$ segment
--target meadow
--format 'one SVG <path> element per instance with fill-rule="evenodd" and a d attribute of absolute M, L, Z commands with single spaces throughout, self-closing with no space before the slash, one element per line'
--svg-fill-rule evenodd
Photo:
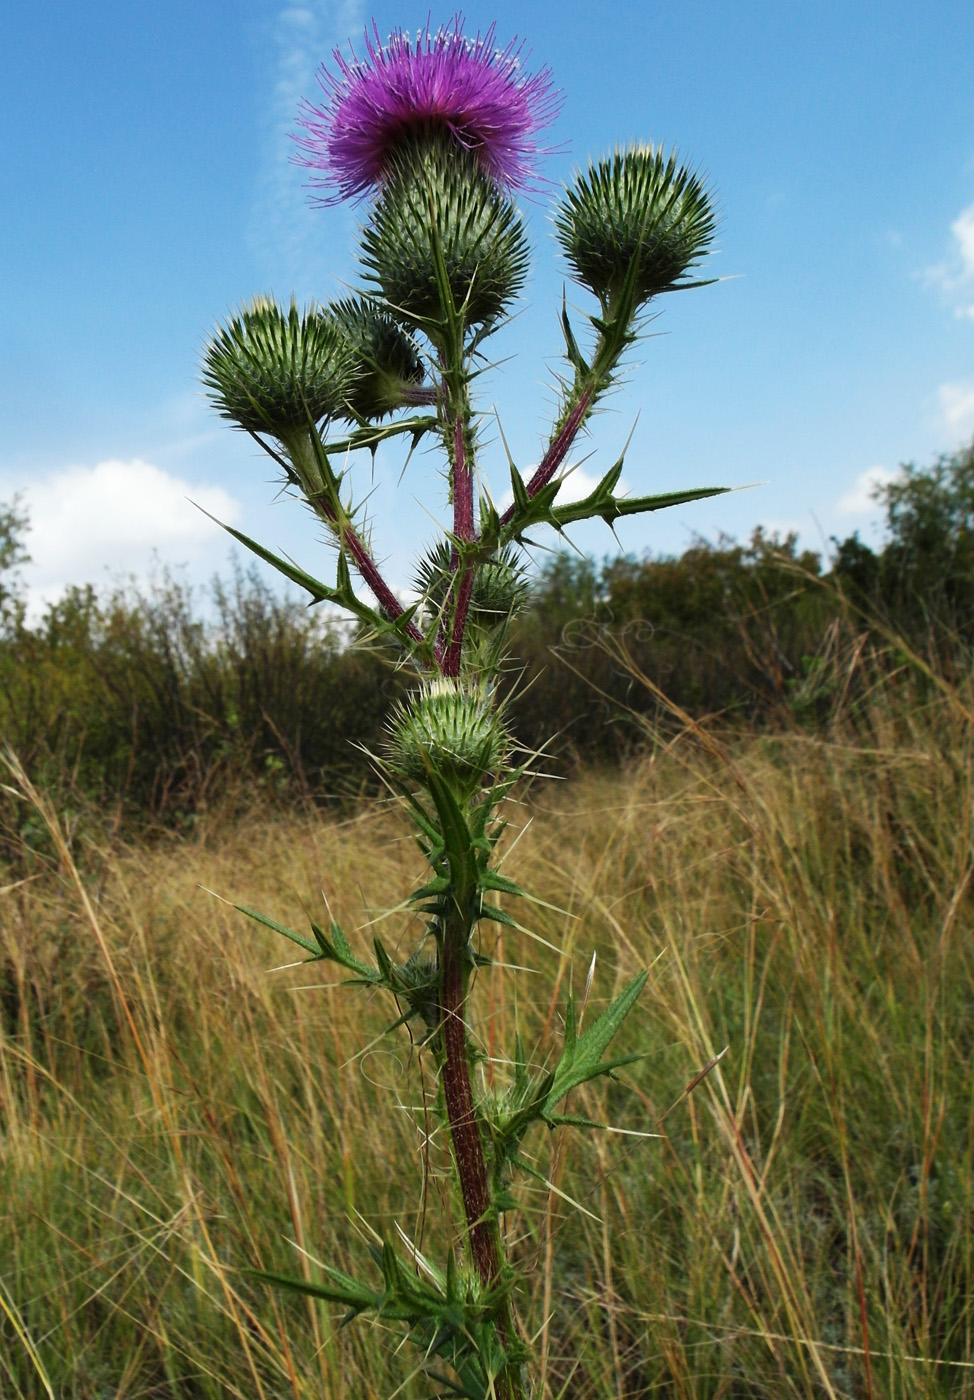
<path fill-rule="evenodd" d="M 908 1400 L 974 1396 L 974 895 L 974 687 L 966 677 L 849 625 L 834 631 L 809 674 L 816 702 L 774 725 L 704 721 L 664 697 L 620 633 L 609 658 L 636 709 L 623 763 L 581 766 L 566 780 L 537 778 L 514 794 L 504 870 L 537 897 L 488 947 L 473 1001 L 483 1081 L 503 1080 L 510 1068 L 491 1055 L 516 1022 L 533 1063 L 545 1062 L 570 986 L 590 1019 L 639 968 L 650 980 L 619 1041 L 641 1057 L 606 1087 L 579 1089 L 569 1107 L 613 1127 L 607 1134 L 540 1130 L 526 1143 L 542 1179 L 504 1219 L 533 1284 L 517 1298 L 522 1328 L 541 1342 L 545 1397 L 578 1399 L 812 1397 Z M 328 906 L 365 949 L 377 919 L 387 946 L 411 952 L 419 926 L 396 908 L 423 868 L 395 807 L 353 801 L 325 810 L 254 786 L 248 802 L 200 807 L 192 823 L 141 831 L 72 817 L 13 761 L 4 777 L 22 848 L 7 842 L 0 922 L 0 1396 L 91 1400 L 145 1397 L 352 1400 L 425 1396 L 380 1325 L 342 1322 L 325 1304 L 272 1292 L 245 1271 L 260 1266 L 316 1277 L 317 1259 L 357 1269 L 368 1244 L 400 1230 L 421 1248 L 440 1238 L 450 1184 L 444 1144 L 427 1134 L 435 1083 L 404 1029 L 383 1038 L 390 1006 L 337 986 L 326 965 L 280 967 L 283 943 L 222 901 L 252 905 L 297 928 Z"/>

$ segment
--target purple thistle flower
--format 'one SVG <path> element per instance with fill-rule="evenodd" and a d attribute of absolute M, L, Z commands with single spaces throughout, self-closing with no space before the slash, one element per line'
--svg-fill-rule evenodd
<path fill-rule="evenodd" d="M 321 109 L 303 101 L 299 122 L 310 135 L 296 138 L 303 154 L 297 158 L 303 165 L 325 172 L 312 183 L 337 189 L 327 203 L 358 195 L 383 182 L 398 149 L 416 138 L 444 133 L 475 156 L 480 167 L 496 184 L 513 188 L 531 187 L 534 157 L 543 153 L 534 140 L 535 134 L 553 120 L 560 103 L 546 68 L 531 76 L 521 71 L 521 46 L 514 40 L 503 50 L 494 49 L 495 25 L 472 40 L 462 35 L 463 19 L 459 14 L 433 36 L 428 27 L 413 40 L 400 29 L 382 46 L 374 20 L 373 37 L 365 33 L 368 61 L 348 63 L 336 48 L 337 76 L 322 66 L 317 79 L 328 100 Z"/>

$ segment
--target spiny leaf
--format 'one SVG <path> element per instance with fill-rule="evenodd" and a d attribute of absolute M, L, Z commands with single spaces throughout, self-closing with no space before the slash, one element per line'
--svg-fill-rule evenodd
<path fill-rule="evenodd" d="M 603 1060 L 603 1055 L 637 999 L 647 979 L 648 973 L 643 971 L 630 981 L 617 998 L 579 1038 L 574 1039 L 574 1026 L 570 1034 L 566 1023 L 566 1046 L 555 1072 L 553 1083 L 546 1106 L 550 1110 L 574 1088 L 591 1079 L 610 1072 L 622 1064 L 631 1062 L 639 1056 L 627 1056 L 608 1061 Z"/>
<path fill-rule="evenodd" d="M 249 1269 L 245 1271 L 249 1276 L 288 1290 L 319 1298 L 348 1307 L 354 1316 L 367 1309 L 378 1308 L 383 1296 L 344 1272 L 323 1265 L 325 1271 L 333 1281 L 329 1283 L 317 1283 L 272 1271 Z"/>
<path fill-rule="evenodd" d="M 320 944 L 313 942 L 302 935 L 255 909 L 234 903 L 233 907 L 247 917 L 280 934 L 296 944 L 312 955 L 311 960 L 320 960 L 327 956 Z"/>
<path fill-rule="evenodd" d="M 647 513 L 726 493 L 732 488 L 724 487 L 696 488 L 642 497 L 620 497 L 601 493 L 598 486 L 589 496 L 580 501 L 554 506 L 550 512 L 550 523 L 560 529 L 566 525 L 598 516 L 610 524 L 620 516 Z"/>

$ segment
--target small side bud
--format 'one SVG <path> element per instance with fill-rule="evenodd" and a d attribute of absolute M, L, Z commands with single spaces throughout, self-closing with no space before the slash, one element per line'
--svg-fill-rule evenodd
<path fill-rule="evenodd" d="M 529 592 L 529 585 L 525 568 L 516 550 L 508 545 L 479 564 L 475 571 L 469 606 L 468 623 L 489 631 L 507 621 L 519 611 Z M 438 615 L 446 606 L 453 583 L 451 543 L 442 539 L 419 561 L 414 581 L 415 590 L 425 598 L 427 607 Z"/>
<path fill-rule="evenodd" d="M 591 165 L 585 175 L 579 175 L 555 213 L 555 232 L 578 281 L 593 290 L 605 308 L 611 305 L 635 270 L 635 306 L 657 295 L 689 284 L 680 280 L 708 251 L 716 229 L 716 216 L 701 178 L 686 165 L 678 165 L 675 153 L 665 158 L 660 147 L 636 145 Z"/>
<path fill-rule="evenodd" d="M 353 351 L 342 331 L 332 319 L 313 306 L 301 314 L 293 300 L 287 313 L 270 298 L 258 297 L 245 305 L 211 340 L 204 355 L 202 380 L 214 405 L 220 413 L 247 431 L 270 434 L 285 442 L 320 420 L 347 414 L 346 401 L 355 388 L 355 361 Z"/>
<path fill-rule="evenodd" d="M 428 682 L 398 709 L 391 722 L 388 755 L 392 769 L 409 781 L 424 785 L 431 769 L 448 784 L 463 800 L 472 795 L 485 779 L 498 773 L 504 765 L 509 746 L 508 733 L 495 707 L 492 693 L 486 686 L 448 678 L 437 678 Z"/>
<path fill-rule="evenodd" d="M 327 310 L 341 328 L 350 344 L 355 360 L 356 377 L 347 398 L 348 407 L 361 418 L 371 421 L 377 420 L 407 404 L 423 400 L 424 367 L 415 343 L 390 314 L 366 298 L 353 298 L 331 304 Z"/>

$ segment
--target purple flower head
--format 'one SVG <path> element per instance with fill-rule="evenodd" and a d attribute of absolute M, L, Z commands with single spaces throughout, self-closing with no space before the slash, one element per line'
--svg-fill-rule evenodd
<path fill-rule="evenodd" d="M 522 189 L 532 184 L 534 158 L 542 153 L 534 139 L 537 132 L 551 122 L 560 104 L 546 69 L 530 76 L 521 70 L 521 46 L 514 40 L 503 51 L 494 47 L 495 25 L 472 40 L 462 35 L 463 17 L 459 15 L 432 36 L 428 27 L 414 39 L 397 29 L 383 46 L 373 20 L 373 36 L 364 35 L 369 60 L 346 62 L 339 50 L 334 50 L 337 76 L 322 66 L 317 79 L 328 100 L 320 109 L 304 101 L 298 123 L 310 134 L 297 138 L 303 165 L 325 172 L 313 182 L 334 191 L 327 203 L 361 194 L 384 181 L 398 150 L 419 138 L 445 135 L 475 155 L 481 170 L 499 185 Z"/>

